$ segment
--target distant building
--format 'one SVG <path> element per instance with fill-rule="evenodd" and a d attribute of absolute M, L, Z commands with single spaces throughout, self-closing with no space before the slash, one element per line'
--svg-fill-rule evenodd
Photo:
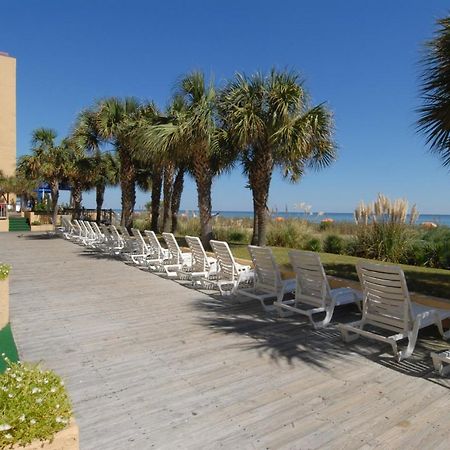
<path fill-rule="evenodd" d="M 16 166 L 16 59 L 10 56 L 6 53 L 0 52 L 0 171 L 7 176 L 11 176 L 15 174 Z"/>
<path fill-rule="evenodd" d="M 16 59 L 10 56 L 6 53 L 0 52 L 0 171 L 6 176 L 14 176 L 16 169 Z M 14 206 L 7 207 L 6 203 L 15 205 L 15 196 L 5 192 L 0 192 L 0 231 L 7 231 L 8 224 L 7 215 L 7 210 Z"/>

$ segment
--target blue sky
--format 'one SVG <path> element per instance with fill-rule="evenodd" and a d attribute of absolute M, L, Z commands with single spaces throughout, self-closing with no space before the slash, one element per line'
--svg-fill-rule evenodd
<path fill-rule="evenodd" d="M 17 95 L 18 155 L 29 151 L 31 130 L 42 126 L 55 128 L 62 136 L 68 132 L 78 112 L 100 97 L 133 95 L 143 99 L 152 99 L 162 107 L 166 105 L 175 81 L 183 74 L 193 69 L 202 69 L 221 85 L 237 71 L 251 73 L 258 70 L 268 71 L 272 66 L 298 70 L 306 80 L 306 85 L 315 103 L 326 101 L 335 114 L 339 160 L 331 167 L 319 173 L 308 173 L 299 184 L 293 185 L 274 175 L 269 206 L 293 210 L 294 204 L 304 201 L 312 205 L 314 211 L 351 212 L 361 199 L 372 200 L 379 191 L 393 197 L 406 197 L 412 203 L 417 203 L 421 213 L 450 213 L 450 175 L 426 149 L 423 137 L 416 134 L 414 124 L 418 104 L 419 63 L 424 41 L 432 36 L 436 20 L 450 11 L 448 2 L 435 0 L 323 1 L 230 1 L 225 2 L 187 1 L 156 2 L 140 0 L 44 0 L 1 0 L 0 51 L 7 51 L 18 60 Z M 238 169 L 216 180 L 213 192 L 213 207 L 217 210 L 251 210 L 251 194 L 245 187 L 245 180 Z M 182 209 L 196 209 L 196 194 L 193 182 L 188 181 L 182 201 Z M 107 196 L 106 207 L 120 207 L 119 190 L 111 190 Z M 148 201 L 149 194 L 139 193 L 137 207 Z M 85 195 L 85 206 L 94 206 L 93 195 Z"/>

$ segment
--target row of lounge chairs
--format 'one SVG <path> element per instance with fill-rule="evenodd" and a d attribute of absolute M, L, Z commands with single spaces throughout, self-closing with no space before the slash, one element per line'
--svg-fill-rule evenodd
<path fill-rule="evenodd" d="M 281 317 L 296 313 L 307 317 L 314 328 L 326 327 L 331 321 L 335 308 L 342 305 L 355 304 L 361 309 L 361 319 L 355 322 L 337 325 L 344 340 L 350 342 L 361 336 L 390 344 L 398 361 L 412 356 L 420 329 L 435 324 L 443 338 L 450 338 L 450 331 L 444 332 L 441 320 L 450 318 L 450 310 L 431 308 L 411 301 L 404 274 L 400 267 L 360 261 L 356 266 L 363 292 L 347 287 L 331 289 L 318 253 L 296 250 L 289 251 L 289 256 L 295 278 L 284 280 L 270 248 L 248 245 L 253 267 L 238 263 L 233 256 L 227 243 L 214 240 L 210 241 L 215 256 L 208 255 L 198 237 L 189 236 L 185 237 L 190 252 L 182 252 L 173 234 L 162 233 L 167 248 L 163 248 L 155 233 L 147 230 L 143 234 L 133 227 L 130 234 L 125 227 L 98 225 L 94 222 L 64 219 L 60 233 L 67 239 L 90 248 L 119 257 L 130 263 L 173 278 L 190 281 L 194 287 L 205 289 L 217 289 L 222 296 L 235 295 L 258 300 L 266 311 L 276 310 Z M 433 353 L 432 358 L 436 369 L 442 374 L 446 374 L 450 367 L 450 352 Z M 396 342 L 408 338 L 408 346 L 400 351 Z M 322 320 L 317 320 L 318 315 L 322 316 Z"/>

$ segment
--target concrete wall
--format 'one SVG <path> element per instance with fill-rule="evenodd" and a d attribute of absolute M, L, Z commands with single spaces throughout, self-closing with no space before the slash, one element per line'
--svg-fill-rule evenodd
<path fill-rule="evenodd" d="M 1 219 L 0 222 L 0 232 L 8 232 L 9 230 L 9 220 L 7 219 Z"/>
<path fill-rule="evenodd" d="M 7 55 L 0 53 L 0 169 L 5 175 L 10 176 L 15 175 L 16 163 L 16 59 Z"/>

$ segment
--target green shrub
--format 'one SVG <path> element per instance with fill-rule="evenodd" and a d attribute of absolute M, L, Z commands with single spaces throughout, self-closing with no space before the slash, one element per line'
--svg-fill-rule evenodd
<path fill-rule="evenodd" d="M 323 221 L 319 223 L 319 230 L 322 231 L 327 231 L 333 228 L 334 224 L 333 222 Z"/>
<path fill-rule="evenodd" d="M 325 239 L 323 243 L 323 251 L 328 253 L 339 254 L 343 254 L 345 249 L 345 242 L 343 238 L 337 235 L 328 235 Z"/>
<path fill-rule="evenodd" d="M 304 249 L 307 250 L 316 252 L 320 252 L 322 248 L 322 243 L 320 239 L 316 238 L 312 238 L 308 240 L 307 240 L 304 246 Z"/>
<path fill-rule="evenodd" d="M 71 404 L 63 383 L 59 376 L 50 371 L 44 371 L 36 365 L 17 363 L 12 363 L 3 355 L 8 366 L 4 374 L 0 375 L 0 449 L 15 444 L 24 446 L 35 439 L 42 440 L 51 439 L 55 433 L 65 428 L 69 422 L 72 412 Z"/>
<path fill-rule="evenodd" d="M 268 227 L 267 238 L 267 245 L 272 246 L 295 248 L 303 248 L 308 239 L 310 239 L 310 235 L 306 232 L 304 227 L 292 221 L 287 221 L 283 222 L 273 223 Z"/>
<path fill-rule="evenodd" d="M 228 235 L 228 240 L 231 242 L 236 242 L 240 243 L 249 241 L 249 237 L 248 234 L 243 231 L 231 230 L 230 231 Z"/>
<path fill-rule="evenodd" d="M 424 265 L 437 268 L 443 268 L 447 269 L 450 268 L 450 228 L 446 227 L 441 227 L 428 231 L 422 234 L 421 239 L 422 243 L 421 244 L 422 252 L 418 252 L 418 256 L 426 259 Z"/>
<path fill-rule="evenodd" d="M 9 275 L 10 269 L 11 271 L 11 266 L 10 266 L 6 264 L 0 264 L 0 280 L 5 280 Z"/>

